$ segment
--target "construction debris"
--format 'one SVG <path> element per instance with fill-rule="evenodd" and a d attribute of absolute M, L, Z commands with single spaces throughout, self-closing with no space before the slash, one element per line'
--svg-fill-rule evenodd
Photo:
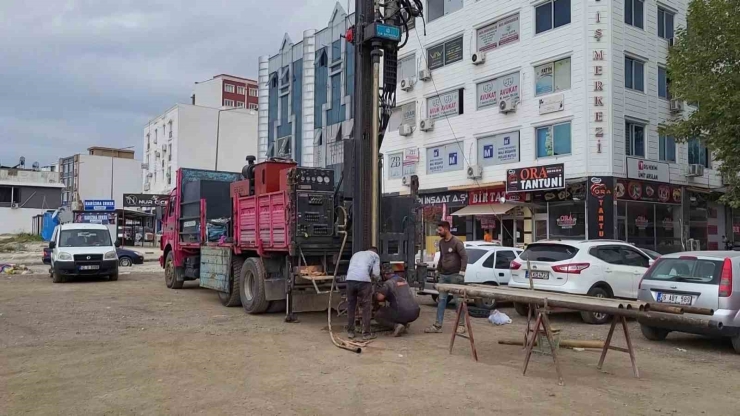
<path fill-rule="evenodd" d="M 25 275 L 33 273 L 29 268 L 24 265 L 20 265 L 7 263 L 5 264 L 0 264 L 0 274 L 15 275 L 21 275 L 19 274 Z"/>

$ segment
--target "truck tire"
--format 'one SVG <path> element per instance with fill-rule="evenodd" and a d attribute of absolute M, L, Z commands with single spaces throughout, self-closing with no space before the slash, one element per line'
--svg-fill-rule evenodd
<path fill-rule="evenodd" d="M 55 273 L 53 270 L 51 273 L 52 275 L 52 279 L 53 283 L 64 283 L 65 281 L 65 280 L 64 276 L 58 273 Z"/>
<path fill-rule="evenodd" d="M 258 258 L 250 257 L 245 260 L 242 267 L 238 284 L 241 301 L 243 307 L 246 312 L 250 314 L 260 314 L 266 312 L 270 302 L 266 299 L 264 282 L 265 275 L 261 260 Z"/>
<path fill-rule="evenodd" d="M 178 281 L 179 273 L 177 269 L 174 264 L 174 255 L 171 250 L 166 257 L 165 266 L 165 282 L 167 287 L 171 289 L 182 289 L 184 282 L 184 278 Z"/>
<path fill-rule="evenodd" d="M 605 324 L 611 320 L 612 317 L 613 316 L 605 313 L 594 312 L 590 312 L 582 311 L 580 314 L 583 321 L 590 324 L 599 325 Z M 603 298 L 611 298 L 612 296 L 604 289 L 600 287 L 591 288 L 587 294 L 589 296 Z"/>
<path fill-rule="evenodd" d="M 243 259 L 233 255 L 231 263 L 232 268 L 229 280 L 229 293 L 217 292 L 221 304 L 227 307 L 232 307 L 241 306 L 241 297 L 239 288 L 239 284 L 241 272 L 244 261 Z"/>

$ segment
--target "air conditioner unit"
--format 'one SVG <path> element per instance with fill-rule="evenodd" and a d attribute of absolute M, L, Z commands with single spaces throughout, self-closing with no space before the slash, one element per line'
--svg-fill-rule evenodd
<path fill-rule="evenodd" d="M 424 81 L 432 80 L 431 79 L 431 71 L 428 69 L 423 69 L 419 71 L 419 77 L 418 75 L 419 80 Z"/>
<path fill-rule="evenodd" d="M 411 185 L 411 175 L 404 175 L 402 178 L 402 185 L 405 186 L 410 187 Z"/>
<path fill-rule="evenodd" d="M 678 100 L 671 100 L 670 103 L 670 111 L 674 113 L 678 113 L 683 111 L 683 102 Z"/>
<path fill-rule="evenodd" d="M 704 166 L 700 164 L 690 164 L 688 167 L 688 172 L 686 176 L 689 177 L 698 177 L 703 176 L 704 172 Z"/>
<path fill-rule="evenodd" d="M 482 178 L 483 173 L 483 169 L 482 166 L 478 165 L 471 165 L 473 166 L 468 166 L 467 171 L 467 175 L 468 179 L 478 179 Z"/>
<path fill-rule="evenodd" d="M 514 112 L 516 109 L 516 102 L 513 100 L 509 98 L 510 99 L 504 99 L 499 102 L 499 112 L 501 113 L 505 113 Z"/>
<path fill-rule="evenodd" d="M 399 127 L 399 135 L 404 136 L 410 136 L 413 132 L 413 126 L 406 124 L 401 124 Z"/>
<path fill-rule="evenodd" d="M 434 129 L 434 120 L 428 119 L 424 119 L 420 121 L 420 128 L 421 130 L 426 132 L 433 131 Z"/>
<path fill-rule="evenodd" d="M 474 65 L 479 65 L 484 63 L 486 59 L 486 53 L 484 52 L 477 52 L 472 54 L 471 59 L 471 60 Z"/>
<path fill-rule="evenodd" d="M 413 90 L 414 83 L 412 78 L 405 78 L 400 81 L 400 86 L 401 90 L 405 91 L 409 91 Z"/>

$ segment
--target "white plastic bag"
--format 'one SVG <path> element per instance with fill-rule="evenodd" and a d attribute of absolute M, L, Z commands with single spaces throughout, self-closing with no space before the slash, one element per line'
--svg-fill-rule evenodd
<path fill-rule="evenodd" d="M 492 324 L 497 325 L 504 325 L 509 324 L 513 321 L 504 313 L 500 312 L 497 310 L 493 310 L 490 314 L 488 319 Z"/>

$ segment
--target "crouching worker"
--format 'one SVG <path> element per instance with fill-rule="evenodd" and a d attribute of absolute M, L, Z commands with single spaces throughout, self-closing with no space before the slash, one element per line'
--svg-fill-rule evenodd
<path fill-rule="evenodd" d="M 377 310 L 375 316 L 375 320 L 381 325 L 393 329 L 393 336 L 399 336 L 406 331 L 408 325 L 419 317 L 420 309 L 414 298 L 411 287 L 408 285 L 407 281 L 393 272 L 391 265 L 384 264 L 382 273 L 383 283 L 381 287 L 376 293 L 376 299 L 380 302 L 386 302 L 386 305 Z"/>

